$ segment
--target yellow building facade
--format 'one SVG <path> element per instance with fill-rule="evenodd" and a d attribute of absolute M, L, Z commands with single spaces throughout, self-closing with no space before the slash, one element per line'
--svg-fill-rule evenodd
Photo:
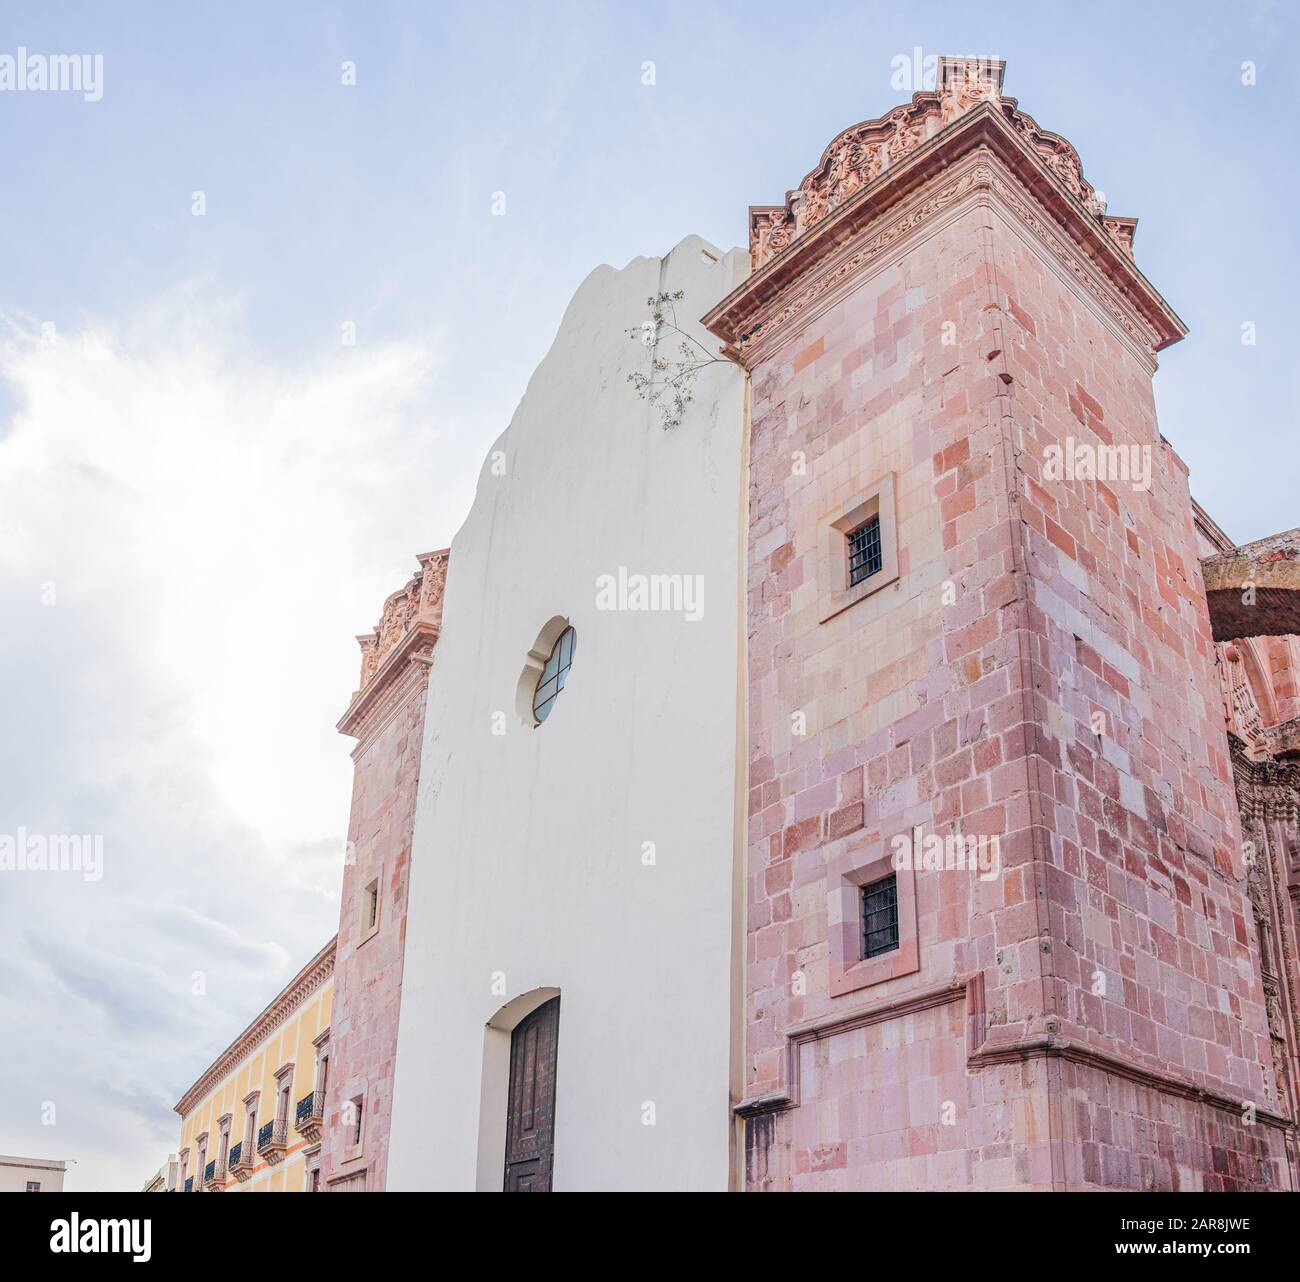
<path fill-rule="evenodd" d="M 330 940 L 194 1083 L 175 1107 L 181 1118 L 178 1184 L 180 1191 L 313 1191 L 319 1186 L 321 1134 L 329 1069 L 329 1041 L 336 939 Z"/>

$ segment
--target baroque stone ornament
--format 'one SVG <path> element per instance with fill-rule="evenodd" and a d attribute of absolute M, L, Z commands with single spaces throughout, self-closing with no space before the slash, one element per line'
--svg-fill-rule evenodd
<path fill-rule="evenodd" d="M 359 686 L 337 728 L 365 744 L 406 701 L 412 687 L 426 683 L 432 655 L 440 630 L 450 552 L 449 548 L 418 555 L 420 569 L 405 586 L 387 597 L 380 620 L 372 632 L 356 637 L 363 655 Z"/>
<path fill-rule="evenodd" d="M 1000 95 L 1001 83 L 1001 74 L 991 75 L 985 73 L 986 64 L 975 61 L 966 61 L 954 66 L 950 66 L 948 74 L 939 88 L 942 122 L 946 126 L 966 111 L 984 101 L 996 101 Z"/>
<path fill-rule="evenodd" d="M 1097 222 L 1120 250 L 1131 258 L 1136 219 L 1107 217 L 1104 201 L 1084 178 L 1078 153 L 1066 139 L 1040 128 L 1033 118 L 1018 109 L 1015 99 L 1002 97 L 1004 62 L 954 58 L 939 60 L 935 90 L 914 93 L 909 103 L 845 130 L 826 148 L 818 164 L 786 198 L 785 205 L 752 207 L 750 213 L 750 248 L 753 270 L 759 270 L 870 185 L 973 110 L 987 104 L 1002 115 L 1066 189 Z"/>
<path fill-rule="evenodd" d="M 778 329 L 836 287 L 841 282 L 852 278 L 862 265 L 943 209 L 977 187 L 990 185 L 991 175 L 989 168 L 981 165 L 961 175 L 878 231 L 841 262 L 828 274 L 815 278 L 802 292 L 765 320 L 764 328 Z"/>
<path fill-rule="evenodd" d="M 395 650 L 417 621 L 425 620 L 435 624 L 439 623 L 449 555 L 447 549 L 419 556 L 421 568 L 404 587 L 387 597 L 380 621 L 372 632 L 357 637 L 363 656 L 360 686 L 363 690 L 388 657 Z"/>
<path fill-rule="evenodd" d="M 1242 653 L 1237 645 L 1228 642 L 1222 649 L 1221 678 L 1224 684 L 1227 724 L 1241 738 L 1248 756 L 1256 760 L 1265 754 L 1263 739 L 1263 720 L 1249 682 Z"/>
<path fill-rule="evenodd" d="M 852 198 L 844 216 L 862 224 L 862 232 L 836 238 L 841 247 L 826 256 L 816 270 L 806 271 L 794 264 L 803 251 L 795 249 L 772 268 L 787 273 L 795 283 L 793 290 L 771 290 L 754 278 L 742 289 L 753 290 L 754 306 L 738 303 L 731 319 L 735 327 L 727 333 L 726 322 L 714 328 L 731 300 L 727 299 L 705 323 L 728 342 L 732 357 L 748 364 L 786 328 L 825 305 L 861 271 L 905 236 L 912 234 L 962 200 L 981 192 L 992 195 L 1036 237 L 1047 251 L 1094 300 L 1154 369 L 1155 353 L 1182 330 L 1157 328 L 1169 320 L 1180 325 L 1172 314 L 1157 315 L 1136 309 L 1110 276 L 1080 251 L 1072 235 L 1035 200 L 1026 198 L 1021 182 L 1011 182 L 1005 169 L 980 149 L 936 167 L 944 175 L 938 188 L 923 188 L 905 200 L 885 207 L 885 188 L 895 167 L 887 167 L 875 187 L 879 197 L 860 206 Z M 775 223 L 783 239 L 794 237 L 794 219 L 787 224 Z M 1113 244 L 1102 223 L 1076 210 L 1076 217 L 1086 218 Z M 810 243 L 796 238 L 796 246 Z"/>
<path fill-rule="evenodd" d="M 1251 852 L 1246 861 L 1247 889 L 1258 940 L 1256 963 L 1262 986 L 1270 1039 L 1276 1095 L 1279 1105 L 1293 1111 L 1300 1103 L 1291 1069 L 1295 1031 L 1300 1029 L 1300 1007 L 1292 978 L 1296 976 L 1295 905 L 1300 882 L 1297 869 L 1289 858 L 1300 818 L 1300 763 L 1292 757 L 1255 756 L 1230 722 L 1229 731 L 1230 755 L 1245 848 Z M 1224 662 L 1231 667 L 1241 667 L 1241 655 L 1230 657 L 1236 646 L 1224 646 Z"/>

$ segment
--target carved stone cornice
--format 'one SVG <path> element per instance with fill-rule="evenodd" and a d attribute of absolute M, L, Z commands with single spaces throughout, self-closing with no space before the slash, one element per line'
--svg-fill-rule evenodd
<path fill-rule="evenodd" d="M 835 302 L 878 259 L 882 259 L 898 242 L 981 189 L 987 192 L 992 182 L 992 167 L 973 156 L 971 165 L 953 167 L 942 186 L 922 193 L 865 229 L 862 235 L 851 240 L 841 254 L 810 269 L 805 279 L 788 281 L 792 287 L 763 299 L 754 312 L 745 314 L 754 320 L 735 342 L 729 337 L 728 319 L 721 310 L 747 287 L 741 287 L 703 319 L 706 326 L 728 342 L 731 355 L 749 368 L 762 359 L 786 336 L 789 330 Z M 793 259 L 778 265 L 794 267 Z"/>
<path fill-rule="evenodd" d="M 253 1053 L 259 1045 L 329 980 L 333 974 L 337 941 L 335 935 L 298 973 L 271 1002 L 215 1060 L 184 1094 L 173 1109 L 183 1118 L 224 1078 Z"/>
<path fill-rule="evenodd" d="M 879 118 L 864 121 L 841 132 L 823 152 L 818 164 L 787 197 L 784 206 L 750 207 L 750 247 L 752 268 L 757 270 L 917 148 L 978 106 L 986 102 L 996 108 L 1130 258 L 1137 219 L 1106 216 L 1104 202 L 1083 176 L 1079 154 L 1065 138 L 1044 129 L 1001 92 L 1006 63 L 946 57 L 939 61 L 935 90 L 915 92 L 910 103 L 900 105 Z"/>
<path fill-rule="evenodd" d="M 1156 353 L 1185 335 L 1186 328 L 1142 276 L 1142 282 L 1172 322 L 1173 328 L 1164 331 L 1151 317 L 1133 306 L 1133 300 L 1096 259 L 1086 253 L 1060 222 L 1048 214 L 1043 203 L 1026 195 L 1026 189 L 1019 180 L 1008 182 L 1000 168 L 994 167 L 992 190 L 999 200 L 1036 238 L 1049 255 L 1085 293 L 1091 297 L 1154 372 Z"/>
<path fill-rule="evenodd" d="M 1200 532 L 1210 544 L 1216 547 L 1221 551 L 1231 551 L 1235 545 L 1233 541 L 1222 529 L 1197 500 L 1193 496 L 1192 503 L 1195 524 Z"/>
<path fill-rule="evenodd" d="M 371 633 L 357 637 L 362 653 L 362 663 L 359 690 L 363 690 L 378 673 L 391 653 L 400 645 L 418 620 L 437 628 L 441 625 L 443 597 L 450 550 L 442 549 L 417 556 L 421 568 L 404 586 L 386 599 L 379 622 Z"/>
<path fill-rule="evenodd" d="M 1066 140 L 1043 130 L 1001 92 L 1001 64 L 983 64 L 986 78 L 970 82 L 956 74 L 968 64 L 949 59 L 940 64 L 940 89 L 914 95 L 911 103 L 840 134 L 785 206 L 751 210 L 753 274 L 705 316 L 704 325 L 725 341 L 729 355 L 750 367 L 772 343 L 772 331 L 783 327 L 900 240 L 978 188 L 991 190 L 1006 209 L 1024 222 L 1137 345 L 1153 354 L 1184 336 L 1187 329 L 1132 262 L 1133 219 L 1111 219 L 1082 173 L 1077 154 Z M 966 166 L 959 184 L 955 165 L 975 152 L 984 163 Z"/>
<path fill-rule="evenodd" d="M 340 732 L 365 741 L 405 700 L 410 691 L 410 669 L 414 666 L 420 674 L 420 685 L 427 679 L 428 665 L 441 628 L 443 599 L 450 549 L 419 555 L 420 569 L 405 586 L 386 600 L 381 619 L 372 633 L 357 637 L 363 653 L 360 686 L 337 726 Z"/>
<path fill-rule="evenodd" d="M 357 693 L 336 727 L 341 733 L 356 738 L 363 747 L 406 702 L 412 693 L 424 689 L 427 683 L 430 664 L 439 633 L 435 626 L 418 620 L 389 655 L 384 664 L 365 688 Z"/>

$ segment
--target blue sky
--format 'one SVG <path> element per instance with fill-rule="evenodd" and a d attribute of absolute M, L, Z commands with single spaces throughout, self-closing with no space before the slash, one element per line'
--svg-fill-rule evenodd
<path fill-rule="evenodd" d="M 1073 140 L 1114 212 L 1140 216 L 1138 261 L 1193 329 L 1157 380 L 1165 431 L 1192 464 L 1195 490 L 1239 539 L 1288 524 L 1286 469 L 1260 467 L 1290 424 L 1287 297 L 1296 271 L 1290 245 L 1296 79 L 1284 71 L 1298 25 L 1285 4 L 1017 5 L 779 5 L 441 4 L 216 5 L 6 6 L 7 45 L 103 52 L 105 99 L 89 105 L 70 95 L 11 95 L 0 115 L 0 138 L 30 181 L 0 209 L 6 264 L 2 301 L 68 328 L 86 317 L 117 319 L 189 279 L 245 301 L 238 341 L 265 359 L 307 361 L 334 346 L 341 323 L 355 321 L 360 345 L 439 331 L 451 369 L 430 392 L 429 421 L 482 447 L 508 415 L 575 286 L 594 264 L 661 250 L 693 230 L 724 246 L 744 240 L 746 205 L 780 200 L 839 128 L 891 106 L 890 57 L 913 50 L 991 52 L 1008 59 L 1007 89 L 1042 123 Z M 1258 346 L 1241 348 L 1241 321 L 1257 322 Z M 1241 86 L 1240 64 L 1257 62 L 1259 84 Z M 206 192 L 208 215 L 190 215 L 191 191 Z M 339 84 L 344 59 L 357 64 L 356 86 Z M 492 192 L 506 193 L 506 216 L 490 215 Z M 463 512 L 436 517 L 444 541 Z M 642 85 L 643 61 L 655 61 L 655 85 Z"/>
<path fill-rule="evenodd" d="M 467 511 L 483 453 L 506 423 L 577 285 L 594 266 L 664 251 L 693 231 L 723 247 L 745 242 L 747 205 L 779 202 L 842 127 L 883 112 L 907 95 L 890 86 L 894 56 L 953 52 L 1006 58 L 1006 90 L 1044 126 L 1070 138 L 1113 213 L 1138 216 L 1137 263 L 1190 326 L 1191 337 L 1164 355 L 1156 386 L 1161 428 L 1190 466 L 1193 491 L 1235 540 L 1297 525 L 1294 394 L 1296 15 L 1284 4 L 383 4 L 46 5 L 8 2 L 0 13 L 0 51 L 102 53 L 104 97 L 0 92 L 0 145 L 12 176 L 0 205 L 0 690 L 8 732 L 0 765 L 0 829 L 105 834 L 104 881 L 6 883 L 0 921 L 13 961 L 0 979 L 0 1027 L 30 1029 L 0 1110 L 0 1150 L 79 1159 L 72 1187 L 139 1186 L 176 1143 L 170 1104 L 334 928 L 352 745 L 332 730 L 356 681 L 356 641 L 423 551 L 447 544 Z M 1256 63 L 1258 84 L 1242 85 L 1243 62 Z"/>

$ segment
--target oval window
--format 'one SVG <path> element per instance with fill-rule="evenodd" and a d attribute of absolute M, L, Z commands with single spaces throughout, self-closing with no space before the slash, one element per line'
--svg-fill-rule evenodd
<path fill-rule="evenodd" d="M 538 723 L 544 721 L 550 713 L 560 691 L 564 688 L 568 672 L 571 667 L 576 643 L 576 634 L 571 626 L 566 628 L 557 640 L 544 666 L 535 689 L 532 706 L 534 715 Z"/>

